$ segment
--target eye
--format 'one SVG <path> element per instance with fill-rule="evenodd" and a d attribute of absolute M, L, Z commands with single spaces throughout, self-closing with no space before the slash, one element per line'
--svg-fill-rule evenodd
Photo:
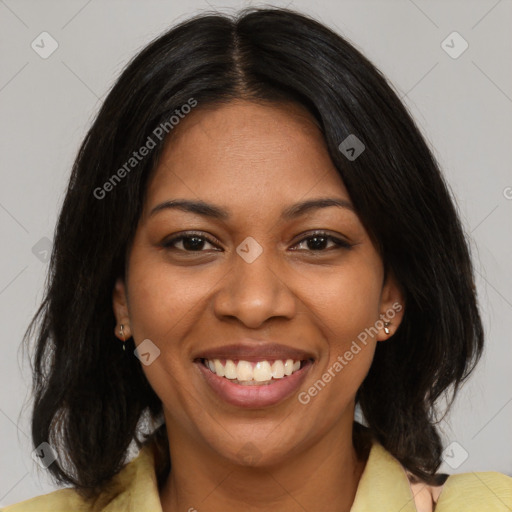
<path fill-rule="evenodd" d="M 328 234 L 324 232 L 316 232 L 301 240 L 296 246 L 306 244 L 306 250 L 326 252 L 326 245 L 330 242 L 335 245 L 330 247 L 332 249 L 336 249 L 340 248 L 349 249 L 353 246 L 351 244 L 343 240 Z"/>
<path fill-rule="evenodd" d="M 195 233 L 183 233 L 163 242 L 162 246 L 168 249 L 175 249 L 186 252 L 206 252 L 203 251 L 205 244 L 213 245 L 215 250 L 214 242 L 204 235 Z M 176 246 L 181 243 L 181 248 Z"/>
<path fill-rule="evenodd" d="M 210 238 L 201 233 L 196 233 L 190 232 L 180 234 L 167 240 L 162 243 L 163 247 L 169 249 L 175 249 L 179 251 L 192 253 L 195 252 L 205 252 L 205 245 L 210 244 L 215 251 L 220 250 Z M 353 246 L 351 244 L 339 238 L 332 236 L 325 232 L 316 232 L 304 238 L 295 245 L 300 250 L 305 249 L 306 251 L 321 252 L 326 252 L 327 249 L 336 249 L 340 248 L 349 249 Z M 333 244 L 331 247 L 328 247 L 329 242 Z M 300 248 L 305 243 L 306 247 Z"/>

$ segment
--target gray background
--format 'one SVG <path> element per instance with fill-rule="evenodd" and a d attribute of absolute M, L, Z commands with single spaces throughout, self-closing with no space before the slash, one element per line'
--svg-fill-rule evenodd
<path fill-rule="evenodd" d="M 485 356 L 470 382 L 464 387 L 453 411 L 441 425 L 448 448 L 442 470 L 450 473 L 497 470 L 512 475 L 512 378 L 510 370 L 512 359 L 512 173 L 510 168 L 512 139 L 512 4 L 511 0 L 449 1 L 406 0 L 384 1 L 321 1 L 314 3 L 298 0 L 272 4 L 294 8 L 313 15 L 349 39 L 385 73 L 410 109 L 435 152 L 453 190 L 472 245 L 477 274 L 477 282 L 488 342 Z M 171 1 L 40 1 L 0 0 L 0 84 L 1 152 L 0 222 L 2 241 L 0 276 L 0 309 L 2 333 L 0 367 L 0 506 L 54 490 L 47 475 L 31 458 L 29 415 L 30 368 L 18 345 L 41 297 L 46 272 L 45 251 L 49 246 L 65 185 L 76 151 L 104 97 L 128 59 L 169 26 L 201 10 L 226 10 L 259 3 L 190 1 L 187 6 Z M 44 60 L 30 45 L 45 30 L 59 43 L 56 51 Z M 440 44 L 455 30 L 469 43 L 468 50 L 453 59 Z M 447 44 L 457 53 L 462 48 L 460 40 L 448 38 Z"/>

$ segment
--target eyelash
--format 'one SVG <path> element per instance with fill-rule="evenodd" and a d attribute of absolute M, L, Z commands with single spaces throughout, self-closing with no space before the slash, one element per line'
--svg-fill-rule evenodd
<path fill-rule="evenodd" d="M 335 249 L 351 249 L 353 245 L 345 241 L 321 231 L 310 233 L 307 237 L 306 237 L 298 241 L 295 245 L 299 245 L 300 244 L 314 238 L 323 238 L 333 242 L 336 246 Z M 214 246 L 216 243 L 206 236 L 200 233 L 189 232 L 177 236 L 163 242 L 162 246 L 167 249 L 176 249 L 173 245 L 178 242 L 186 239 L 197 238 L 207 242 Z M 195 253 L 206 252 L 203 250 L 193 251 L 189 251 L 182 249 L 177 249 L 182 252 L 194 254 Z M 327 252 L 329 249 L 309 249 L 308 252 Z"/>

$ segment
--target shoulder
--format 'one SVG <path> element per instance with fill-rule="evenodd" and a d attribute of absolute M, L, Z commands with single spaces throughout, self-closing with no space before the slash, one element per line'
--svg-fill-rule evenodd
<path fill-rule="evenodd" d="M 437 501 L 436 512 L 449 512 L 453 511 L 476 512 L 482 512 L 505 511 L 512 510 L 512 478 L 504 474 L 496 472 L 472 472 L 449 476 L 442 488 Z"/>
<path fill-rule="evenodd" d="M 93 509 L 83 500 L 77 492 L 70 488 L 60 489 L 50 493 L 32 498 L 26 500 L 0 509 L 1 512 L 68 512 L 71 510 L 78 512 L 89 512 Z"/>
<path fill-rule="evenodd" d="M 120 471 L 107 483 L 101 494 L 92 500 L 87 500 L 74 488 L 64 488 L 11 505 L 1 508 L 0 512 L 107 512 L 115 512 L 128 509 L 126 504 L 130 504 L 130 510 L 142 510 L 147 503 L 151 504 L 151 510 L 158 509 L 156 505 L 159 501 L 153 465 L 153 455 L 152 446 L 145 446 L 136 457 L 122 467 Z"/>
<path fill-rule="evenodd" d="M 366 468 L 361 478 L 353 508 L 355 512 L 365 512 L 378 509 L 424 512 L 512 512 L 512 477 L 498 472 L 471 472 L 451 475 L 439 474 L 440 483 L 446 477 L 442 485 L 432 486 L 418 480 L 389 452 L 374 439 Z"/>

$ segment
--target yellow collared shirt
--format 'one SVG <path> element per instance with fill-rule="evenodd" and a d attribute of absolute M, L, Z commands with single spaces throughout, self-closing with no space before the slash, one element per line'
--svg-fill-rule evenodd
<path fill-rule="evenodd" d="M 512 478 L 497 472 L 464 473 L 448 477 L 437 500 L 437 504 L 425 505 L 426 501 L 419 498 L 420 493 L 430 496 L 430 488 L 417 484 L 411 487 L 406 471 L 397 460 L 378 443 L 374 441 L 371 448 L 366 466 L 360 480 L 351 512 L 421 512 L 435 509 L 435 512 L 512 512 Z M 154 466 L 154 455 L 151 445 L 146 445 L 132 461 L 125 465 L 121 471 L 113 478 L 108 488 L 94 504 L 88 504 L 71 488 L 62 489 L 26 500 L 3 508 L 3 512 L 162 512 Z"/>

